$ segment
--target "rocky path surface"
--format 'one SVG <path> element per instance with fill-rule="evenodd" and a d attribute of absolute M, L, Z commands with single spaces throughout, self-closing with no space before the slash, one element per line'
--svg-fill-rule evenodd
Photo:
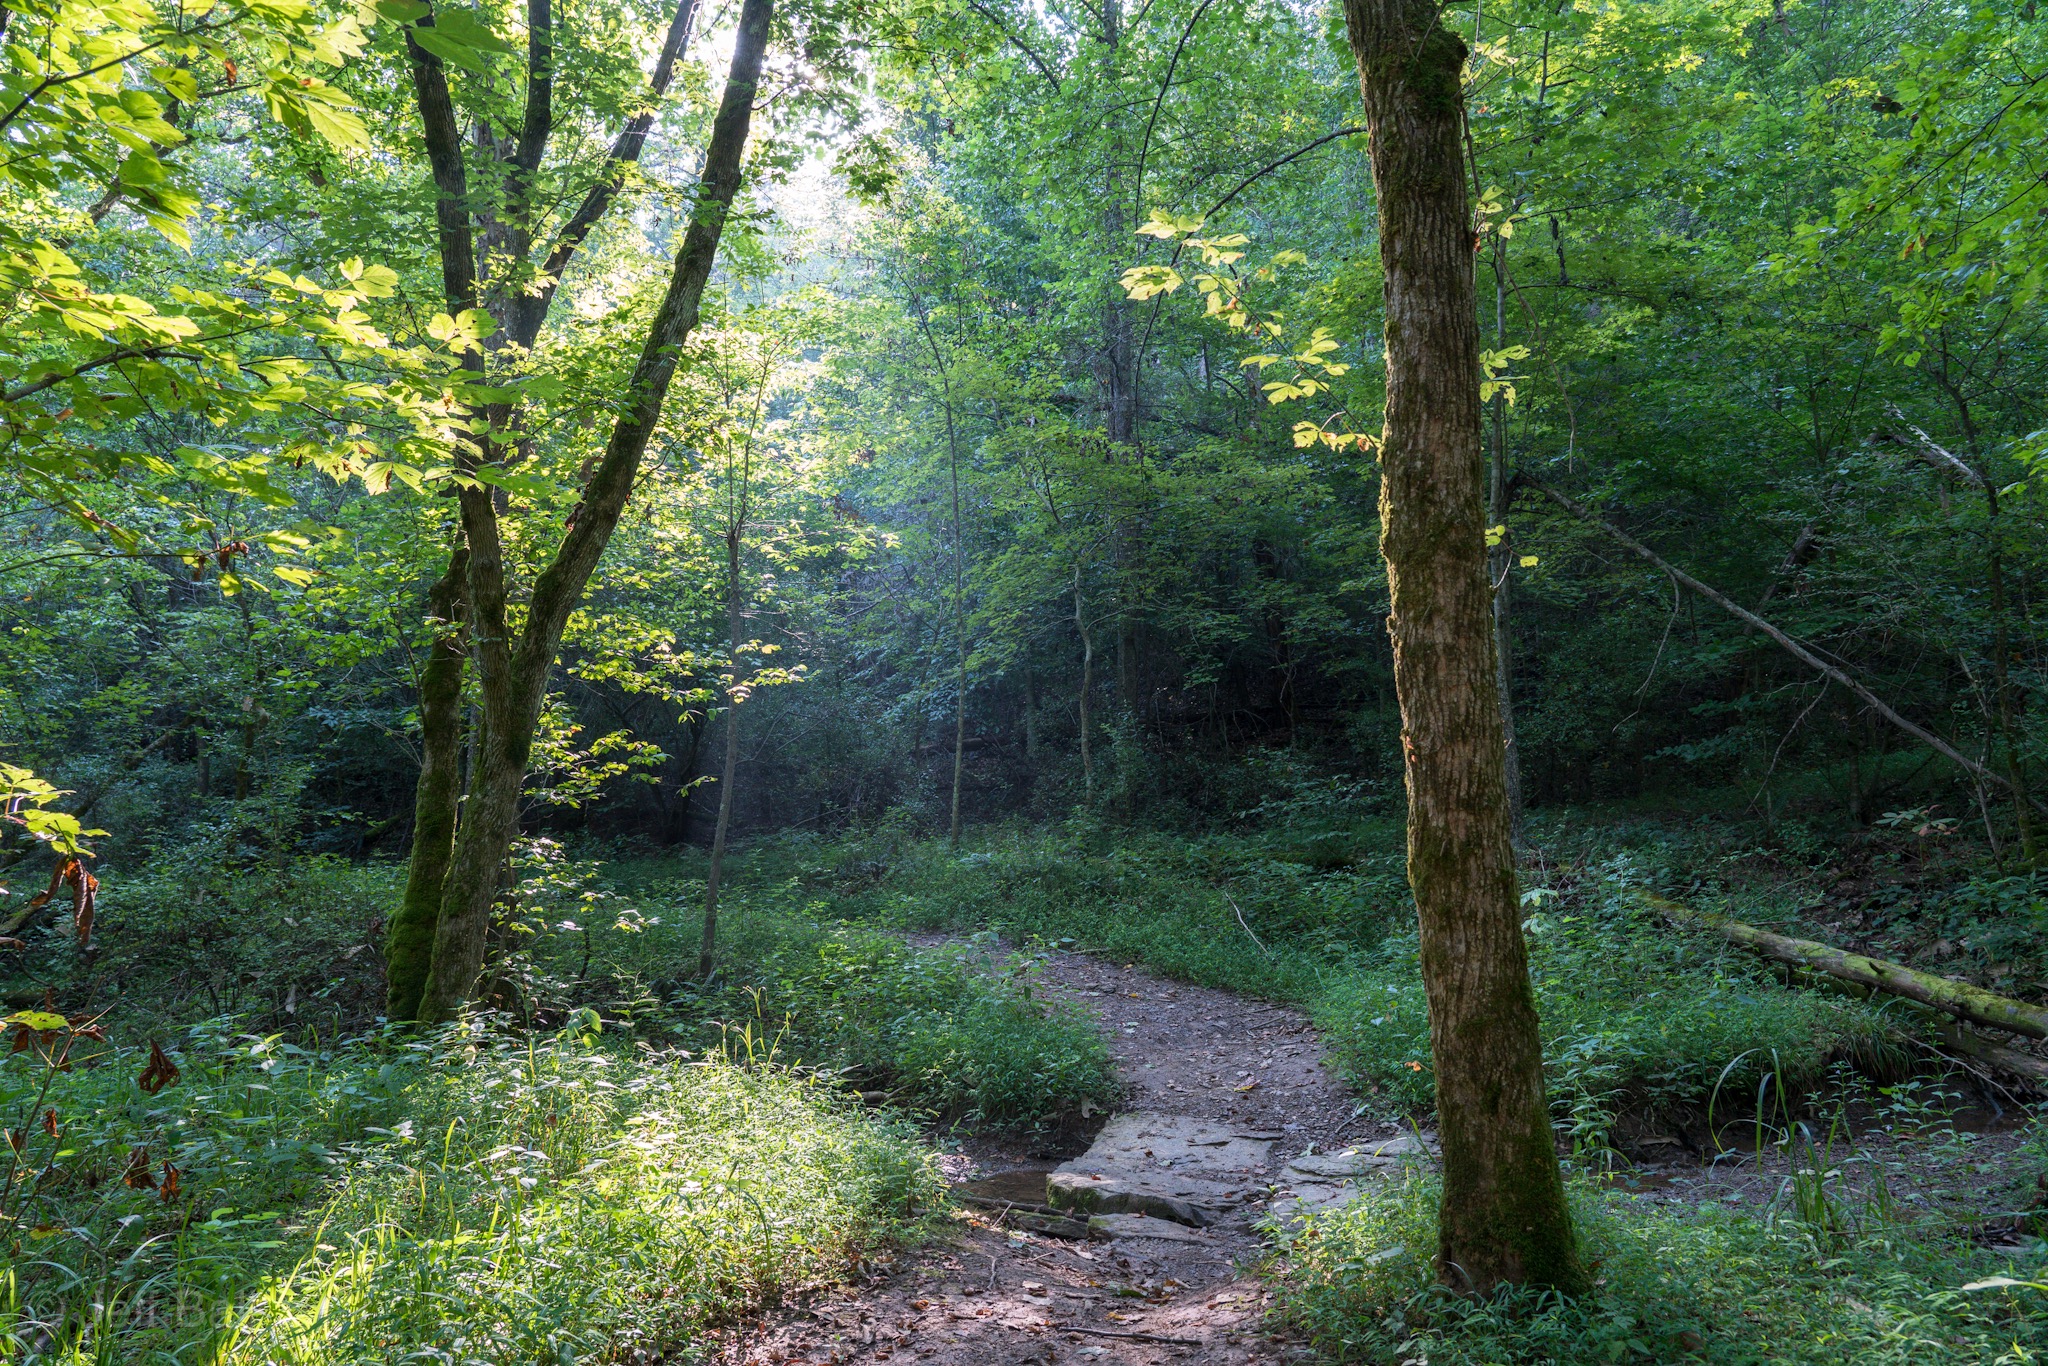
<path fill-rule="evenodd" d="M 1056 954 L 1043 966 L 1042 993 L 1076 1003 L 1098 1018 L 1127 1090 L 1124 1104 L 1078 1159 L 975 1143 L 948 1157 L 949 1175 L 966 1201 L 957 1237 L 871 1267 L 866 1278 L 723 1342 L 720 1360 L 730 1366 L 782 1363 L 920 1362 L 943 1366 L 1010 1366 L 1057 1362 L 1208 1366 L 1285 1362 L 1304 1353 L 1260 1328 L 1270 1299 L 1252 1270 L 1264 1247 L 1257 1225 L 1275 1211 L 1343 1198 L 1350 1176 L 1413 1152 L 1417 1140 L 1359 1118 L 1303 1015 L 1222 992 L 1172 983 L 1142 970 L 1079 954 Z"/>

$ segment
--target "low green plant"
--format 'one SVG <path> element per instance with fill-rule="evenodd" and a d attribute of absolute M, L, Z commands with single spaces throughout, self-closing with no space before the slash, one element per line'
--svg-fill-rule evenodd
<path fill-rule="evenodd" d="M 25 1065 L 26 1050 L 0 1069 L 0 1112 L 14 1118 L 26 1098 L 56 1114 L 48 1152 L 33 1150 L 35 1178 L 7 1210 L 8 1267 L 0 1287 L 0 1358 L 15 1366 L 203 1360 L 223 1363 L 433 1360 L 550 1361 L 679 1348 L 700 1327 L 789 1287 L 836 1274 L 875 1241 L 910 1234 L 940 1185 L 916 1136 L 807 1073 L 667 1050 L 601 1033 L 593 1011 L 552 1036 L 518 1035 L 479 1019 L 423 1036 L 381 1035 L 318 1051 L 205 1025 L 161 1059 L 180 1074 L 153 1094 L 137 1085 L 146 1050 L 104 1048 L 95 1065 L 55 1074 Z"/>
<path fill-rule="evenodd" d="M 1275 1269 L 1282 1293 L 1281 1318 L 1336 1363 L 1428 1362 L 1431 1366 L 1590 1366 L 1594 1363 L 1712 1363 L 1716 1366 L 1921 1366 L 1932 1361 L 2017 1366 L 2048 1352 L 2048 1300 L 2024 1284 L 1972 1286 L 2019 1270 L 2013 1254 L 1986 1250 L 1963 1239 L 1878 1231 L 1823 1250 L 1782 1224 L 1720 1208 L 1677 1211 L 1574 1182 L 1574 1214 L 1595 1279 L 1595 1291 L 1574 1300 L 1535 1290 L 1511 1290 L 1475 1300 L 1439 1286 L 1433 1266 L 1437 1180 L 1421 1174 L 1390 1182 L 1342 1211 L 1315 1217 L 1287 1243 Z"/>
<path fill-rule="evenodd" d="M 908 930 L 999 931 L 1012 940 L 1088 947 L 1189 982 L 1305 1005 L 1315 1018 L 1337 1064 L 1373 1107 L 1389 1114 L 1425 1114 L 1435 1102 L 1427 1014 L 1396 826 L 1332 801 L 1351 823 L 1302 813 L 1325 810 L 1310 795 L 1281 803 L 1285 823 L 1243 836 L 1174 840 L 1121 831 L 1114 846 L 1096 849 L 1083 832 L 987 831 L 978 848 L 958 853 L 937 843 L 895 845 L 886 872 L 864 871 L 858 901 L 873 916 Z M 1679 934 L 1647 918 L 1627 893 L 1650 873 L 1624 851 L 1562 884 L 1530 891 L 1527 938 L 1554 1099 L 1579 1161 L 1597 1166 L 1621 1111 L 1694 1111 L 1705 1105 L 1730 1061 L 1742 1059 L 1729 1083 L 1750 1086 L 1773 1068 L 1757 1061 L 1776 1051 L 1776 1072 L 1800 1091 L 1823 1083 L 1832 1062 L 1847 1058 L 1880 1074 L 1900 1068 L 1892 1018 L 1868 1004 L 1785 986 L 1754 960 L 1705 937 Z M 831 883 L 830 860 L 817 859 L 809 880 Z"/>

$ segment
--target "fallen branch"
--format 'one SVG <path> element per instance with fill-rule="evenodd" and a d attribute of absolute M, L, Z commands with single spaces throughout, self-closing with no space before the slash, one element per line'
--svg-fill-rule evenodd
<path fill-rule="evenodd" d="M 1270 953 L 1249 926 L 1244 914 L 1238 904 L 1226 888 L 1221 892 L 1235 913 L 1238 923 L 1254 944 L 1260 951 L 1262 955 L 1270 957 Z"/>
<path fill-rule="evenodd" d="M 1678 926 L 1710 929 L 1723 938 L 1771 960 L 1814 971 L 1851 984 L 1895 995 L 1973 1024 L 2039 1039 L 2048 1039 L 2048 1010 L 1951 979 L 1923 972 L 1895 962 L 1861 955 L 1811 940 L 1791 938 L 1710 913 L 1699 911 L 1647 892 L 1639 892 L 1641 902 Z"/>
<path fill-rule="evenodd" d="M 1992 783 L 2012 793 L 2012 781 L 1960 752 L 1946 740 L 1902 716 L 1847 671 L 1817 654 L 1814 649 L 1677 567 L 1570 497 L 1523 473 L 1517 475 L 1518 484 L 1535 490 L 1586 524 L 1604 532 L 1634 554 L 1684 586 L 1770 638 L 1798 660 L 1845 687 L 1886 720 L 1950 760 L 1979 781 Z M 2025 798 L 2047 813 L 2048 805 L 2037 798 Z"/>

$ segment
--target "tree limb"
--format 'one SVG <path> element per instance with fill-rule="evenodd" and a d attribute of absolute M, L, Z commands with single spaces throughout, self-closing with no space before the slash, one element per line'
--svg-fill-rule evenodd
<path fill-rule="evenodd" d="M 1985 478 L 1963 460 L 1937 443 L 1922 429 L 1908 421 L 1900 408 L 1894 403 L 1887 403 L 1887 411 L 1909 436 L 1881 430 L 1872 433 L 1870 440 L 1899 448 L 1921 460 L 1943 475 L 1980 489 L 1986 486 Z"/>
<path fill-rule="evenodd" d="M 1003 17 L 977 0 L 968 0 L 969 7 L 990 21 L 1007 41 L 1025 56 L 1056 93 L 1061 91 L 1060 82 L 1051 67 L 1032 47 L 1011 31 Z"/>
<path fill-rule="evenodd" d="M 1888 960 L 1863 955 L 1815 941 L 1788 937 L 1645 892 L 1636 893 L 1642 903 L 1677 926 L 1708 929 L 1730 942 L 1788 966 L 1816 971 L 1843 982 L 1901 997 L 1969 1023 L 2038 1039 L 2048 1039 L 2048 1009 L 2005 997 L 1971 984 L 1925 972 Z"/>
<path fill-rule="evenodd" d="M 1967 756 L 1939 736 L 1905 718 L 1844 669 L 1822 658 L 1815 650 L 1703 582 L 1685 573 L 1582 505 L 1524 472 L 1517 475 L 1516 484 L 1534 489 L 1584 523 L 1606 533 L 1631 552 L 1742 621 L 1769 636 L 1796 659 L 1847 688 L 1886 720 L 1931 748 L 1980 781 L 1988 781 L 2010 792 L 2014 788 L 2008 779 Z"/>
<path fill-rule="evenodd" d="M 546 316 L 561 278 L 584 239 L 606 212 L 624 185 L 624 168 L 638 161 L 656 113 L 652 105 L 666 95 L 675 71 L 686 51 L 697 0 L 679 0 L 650 84 L 650 107 L 629 119 L 610 148 L 602 172 L 556 238 L 543 265 L 537 291 L 516 300 L 506 326 L 514 342 L 531 347 Z"/>

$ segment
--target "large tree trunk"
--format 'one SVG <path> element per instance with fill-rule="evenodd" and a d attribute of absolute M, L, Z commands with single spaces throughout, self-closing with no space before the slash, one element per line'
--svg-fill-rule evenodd
<path fill-rule="evenodd" d="M 1507 1281 L 1578 1291 L 1585 1282 L 1562 1185 L 1544 1088 L 1541 1049 L 1523 939 L 1504 778 L 1504 750 L 1487 561 L 1472 220 L 1462 174 L 1462 41 L 1442 26 L 1432 0 L 1346 0 L 1346 17 L 1361 76 L 1378 204 L 1386 305 L 1387 390 L 1382 454 L 1382 551 L 1388 567 L 1395 680 L 1402 714 L 1408 797 L 1408 871 L 1418 909 L 1422 967 L 1429 1007 L 1445 1179 L 1439 1217 L 1438 1272 L 1448 1284 L 1482 1294 Z"/>
<path fill-rule="evenodd" d="M 462 631 L 463 603 L 467 572 L 467 550 L 458 545 L 443 576 L 429 592 L 429 615 L 436 633 L 418 684 L 422 736 L 421 769 L 416 790 L 414 830 L 407 883 L 401 905 L 388 922 L 386 936 L 387 1016 L 396 1021 L 415 1017 L 430 970 L 434 928 L 457 828 L 462 786 L 461 717 L 463 676 L 467 650 Z"/>
<path fill-rule="evenodd" d="M 427 1021 L 449 1018 L 465 1005 L 481 967 L 498 870 L 510 846 L 540 703 L 563 629 L 624 510 L 648 442 L 658 422 L 682 347 L 695 327 L 725 221 L 736 194 L 775 0 L 745 0 L 726 88 L 713 127 L 697 203 L 667 289 L 626 389 L 626 404 L 554 559 L 537 579 L 518 642 L 510 640 L 501 547 L 493 498 L 487 486 L 461 490 L 460 503 L 470 553 L 469 580 L 472 632 L 484 717 L 478 764 L 444 888 L 430 978 L 418 1015 Z"/>

